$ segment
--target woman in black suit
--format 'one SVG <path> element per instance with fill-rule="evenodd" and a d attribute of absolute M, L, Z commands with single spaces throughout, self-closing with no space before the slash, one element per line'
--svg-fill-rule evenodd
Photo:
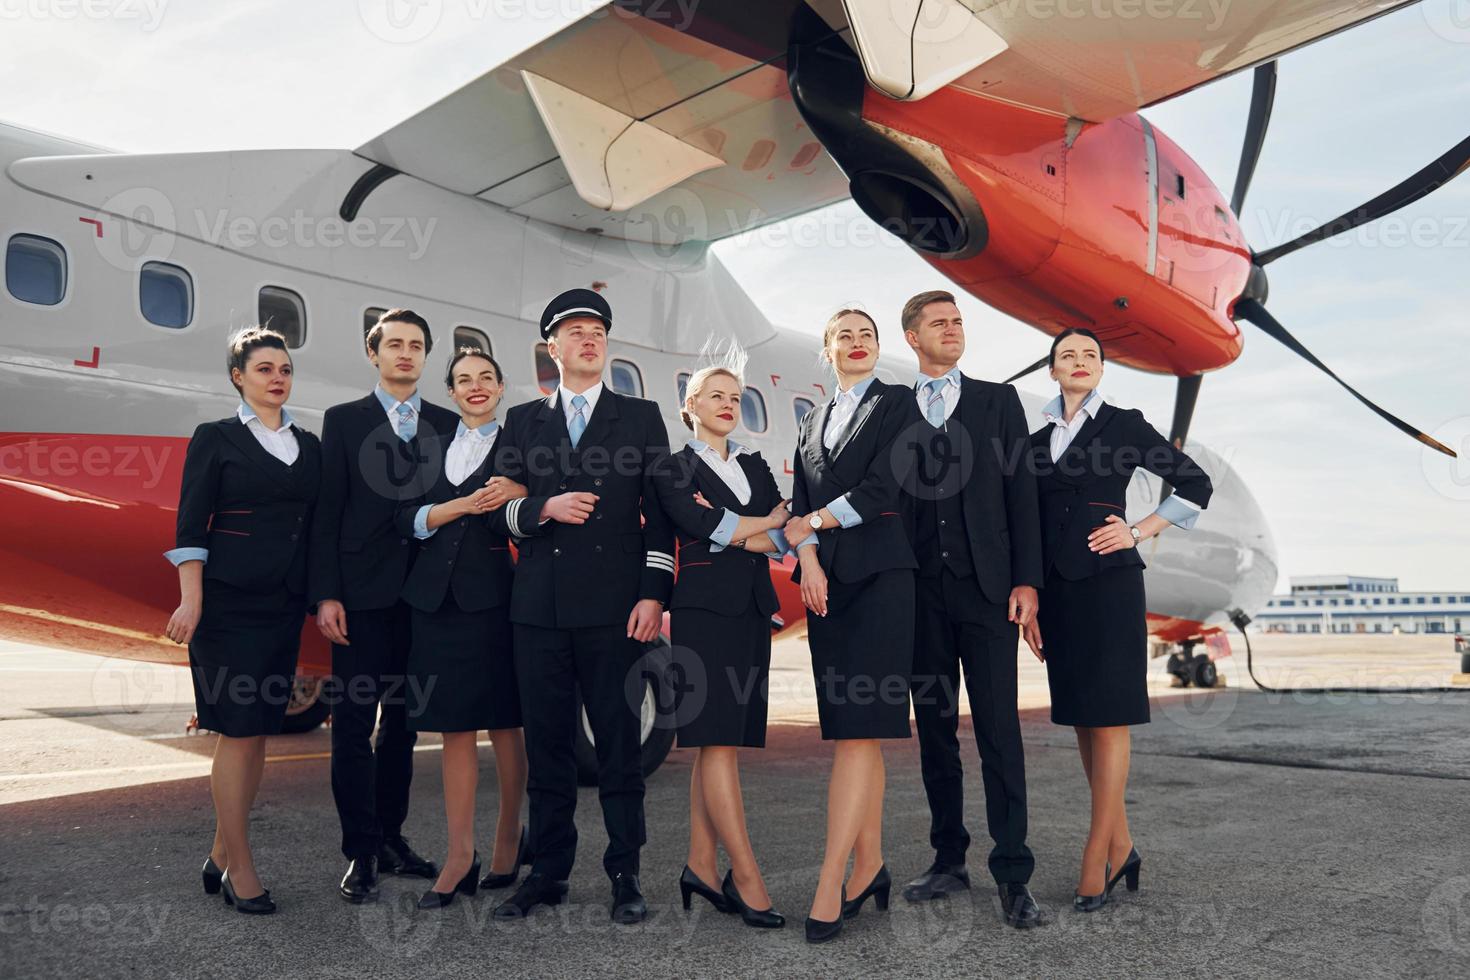
<path fill-rule="evenodd" d="M 1038 615 L 1023 631 L 1034 653 L 1047 664 L 1053 723 L 1073 726 L 1091 791 L 1091 824 L 1083 853 L 1074 908 L 1088 912 L 1102 906 L 1120 879 L 1136 891 L 1141 860 L 1130 836 L 1124 801 L 1130 759 L 1130 726 L 1150 721 L 1146 682 L 1147 632 L 1142 560 L 1136 546 L 1171 524 L 1191 528 L 1213 492 L 1209 478 L 1190 457 L 1169 442 L 1135 409 L 1120 409 L 1104 402 L 1098 390 L 1105 357 L 1099 340 L 1090 330 L 1073 328 L 1059 333 L 1050 350 L 1050 372 L 1061 393 L 1042 410 L 1048 424 L 1031 437 L 1040 495 L 1045 576 Z M 1169 482 L 1175 491 L 1151 514 L 1131 526 L 1125 518 L 1126 490 L 1139 466 Z"/>
<path fill-rule="evenodd" d="M 398 509 L 397 522 L 401 534 L 423 542 L 400 594 L 412 610 L 412 641 L 407 666 L 408 730 L 443 733 L 442 765 L 449 850 L 436 884 L 419 899 L 420 909 L 447 907 L 458 893 L 474 895 L 479 887 L 504 887 L 513 883 L 526 856 L 526 834 L 519 818 L 526 788 L 527 764 L 508 613 L 513 567 L 507 538 L 493 530 L 488 515 L 508 500 L 525 496 L 525 488 L 495 473 L 493 450 L 500 430 L 495 414 L 505 388 L 499 363 L 479 348 L 461 347 L 453 354 L 446 372 L 446 387 L 462 415 L 451 442 L 430 441 L 425 474 L 433 480 L 423 496 Z M 478 773 L 477 734 L 487 729 L 493 744 L 499 788 L 499 816 L 490 872 L 479 882 L 480 860 L 475 845 L 475 808 Z"/>
<path fill-rule="evenodd" d="M 319 483 L 320 445 L 316 436 L 296 425 L 284 407 L 292 389 L 292 363 L 282 334 L 255 326 L 233 335 L 228 346 L 228 369 L 242 402 L 233 416 L 199 425 L 189 442 L 183 471 L 174 548 L 165 555 L 178 569 L 181 599 L 164 632 L 177 643 L 188 644 L 199 726 L 219 733 L 210 778 L 217 823 L 214 842 L 202 873 L 206 893 L 223 892 L 226 901 L 242 913 L 269 914 L 276 906 L 259 881 L 249 841 L 249 814 L 263 774 L 266 735 L 280 733 L 289 698 L 306 607 L 306 542 Z"/>
<path fill-rule="evenodd" d="M 808 941 L 821 942 L 837 936 L 844 918 L 856 915 L 870 894 L 880 910 L 886 909 L 891 882 L 881 850 L 882 803 L 885 774 L 880 739 L 910 737 L 908 686 L 913 662 L 915 560 L 900 514 L 900 477 L 892 453 L 906 428 L 920 422 L 911 388 L 884 384 L 872 375 L 879 351 L 876 323 L 862 310 L 842 310 L 829 320 L 823 336 L 823 356 L 836 371 L 838 391 L 832 400 L 802 417 L 794 463 L 793 516 L 785 531 L 798 556 L 797 574 L 808 616 L 808 632 L 823 739 L 837 740 L 829 786 L 826 851 L 806 931 Z M 842 883 L 849 855 L 854 855 L 852 898 Z"/>
<path fill-rule="evenodd" d="M 688 382 L 681 417 L 696 437 L 653 476 L 660 502 L 677 531 L 678 572 L 670 605 L 672 646 L 688 686 L 674 712 L 679 746 L 697 748 L 690 784 L 690 836 L 688 858 L 679 882 L 685 909 L 697 893 L 723 912 L 739 912 L 747 925 L 776 929 L 785 923 L 771 903 L 746 830 L 736 747 L 764 748 L 771 641 L 771 618 L 778 608 L 767 555 L 786 553 L 783 527 L 790 514 L 768 466 L 761 457 L 728 438 L 740 418 L 742 382 L 736 370 L 714 365 L 695 372 Z M 732 864 L 719 891 L 707 884 L 717 880 L 717 844 L 723 844 Z"/>

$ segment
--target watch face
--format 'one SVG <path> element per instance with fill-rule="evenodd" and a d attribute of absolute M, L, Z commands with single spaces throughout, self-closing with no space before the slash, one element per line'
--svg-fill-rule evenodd
<path fill-rule="evenodd" d="M 812 528 L 816 530 L 820 530 L 822 526 L 822 517 L 818 514 L 813 514 L 809 519 L 809 523 Z"/>

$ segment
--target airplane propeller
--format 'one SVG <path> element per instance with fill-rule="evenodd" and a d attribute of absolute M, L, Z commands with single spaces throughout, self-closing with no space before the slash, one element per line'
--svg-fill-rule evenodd
<path fill-rule="evenodd" d="M 1250 322 L 1333 379 L 1365 406 L 1400 430 L 1437 451 L 1453 457 L 1456 452 L 1376 404 L 1344 381 L 1285 328 L 1264 306 L 1269 289 L 1264 267 L 1277 259 L 1387 215 L 1419 200 L 1470 167 L 1470 138 L 1466 139 L 1420 170 L 1370 201 L 1296 238 L 1266 250 L 1253 253 L 1252 271 L 1244 292 L 1235 304 L 1233 317 Z M 1255 68 L 1250 111 L 1231 203 L 1233 212 L 1240 215 L 1269 125 L 1278 74 L 1274 61 Z M 1200 377 L 1180 378 L 1170 439 L 1177 445 L 1182 445 L 1198 394 Z"/>

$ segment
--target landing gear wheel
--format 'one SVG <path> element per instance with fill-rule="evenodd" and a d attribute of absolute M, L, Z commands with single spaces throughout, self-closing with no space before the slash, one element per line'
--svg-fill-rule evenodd
<path fill-rule="evenodd" d="M 672 657 L 672 652 L 662 637 L 644 646 L 648 655 L 645 660 L 643 697 L 639 709 L 642 775 L 647 778 L 663 763 L 674 743 L 676 732 L 669 716 L 674 702 L 667 673 Z M 577 724 L 574 735 L 574 750 L 579 784 L 585 786 L 598 785 L 598 766 L 592 731 L 579 689 L 575 702 Z"/>
<path fill-rule="evenodd" d="M 1218 678 L 1216 667 L 1213 661 L 1203 655 L 1195 658 L 1192 665 L 1192 681 L 1197 688 L 1212 688 L 1216 685 Z"/>

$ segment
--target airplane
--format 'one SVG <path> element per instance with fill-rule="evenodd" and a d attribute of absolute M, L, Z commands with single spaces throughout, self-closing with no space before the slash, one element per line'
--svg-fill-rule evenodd
<path fill-rule="evenodd" d="M 384 307 L 410 306 L 427 317 L 440 340 L 421 391 L 438 398 L 432 367 L 452 343 L 490 348 L 507 370 L 507 405 L 549 393 L 557 375 L 535 325 L 545 299 L 574 284 L 603 290 L 617 312 L 607 380 L 616 389 L 658 400 L 676 447 L 686 435 L 675 415 L 685 381 L 713 337 L 735 340 L 748 354 L 740 440 L 761 451 L 788 485 L 798 418 L 834 393 L 809 335 L 771 324 L 708 247 L 712 242 L 850 198 L 964 291 L 1048 334 L 1087 325 L 1103 339 L 1111 362 L 1180 379 L 1170 437 L 1182 447 L 1203 376 L 1240 356 L 1244 318 L 1332 374 L 1266 312 L 1266 263 L 1409 202 L 1465 169 L 1470 139 L 1390 192 L 1319 230 L 1257 253 L 1236 222 L 1265 134 L 1281 54 L 1404 5 L 1356 0 L 1239 1 L 1221 10 L 1219 22 L 1037 17 L 1026 4 L 968 5 L 958 0 L 710 0 L 678 11 L 662 0 L 622 0 L 600 8 L 357 148 L 132 155 L 0 124 L 0 224 L 6 247 L 6 288 L 0 291 L 0 374 L 6 407 L 0 433 L 0 507 L 5 515 L 0 634 L 37 643 L 160 662 L 185 663 L 184 651 L 160 636 L 178 589 L 167 561 L 187 436 L 199 422 L 230 414 L 238 399 L 224 376 L 224 340 L 233 329 L 264 321 L 286 333 L 298 371 L 291 412 L 314 428 L 326 406 L 358 397 L 373 378 L 362 337 Z M 1188 446 L 1217 485 L 1207 516 L 1189 535 L 1164 534 L 1146 544 L 1149 631 L 1180 681 L 1210 686 L 1243 612 L 1263 606 L 1277 579 L 1276 552 L 1264 514 L 1229 461 L 1194 442 Z M 1137 110 L 1246 68 L 1256 79 L 1239 175 L 1230 199 Z M 325 719 L 320 683 L 331 663 L 324 639 L 306 622 L 289 725 L 303 731 Z M 883 327 L 880 377 L 911 384 L 916 369 L 890 316 L 874 311 Z M 645 771 L 663 761 L 673 732 L 656 723 L 664 693 L 651 676 L 644 706 Z M 788 562 L 775 571 L 782 604 L 772 629 L 798 634 L 805 616 Z M 1147 513 L 1169 488 L 1141 471 L 1129 492 L 1129 510 Z M 1428 445 L 1445 447 L 1348 389 L 1368 407 Z M 1043 399 L 1022 393 L 1034 423 Z"/>

